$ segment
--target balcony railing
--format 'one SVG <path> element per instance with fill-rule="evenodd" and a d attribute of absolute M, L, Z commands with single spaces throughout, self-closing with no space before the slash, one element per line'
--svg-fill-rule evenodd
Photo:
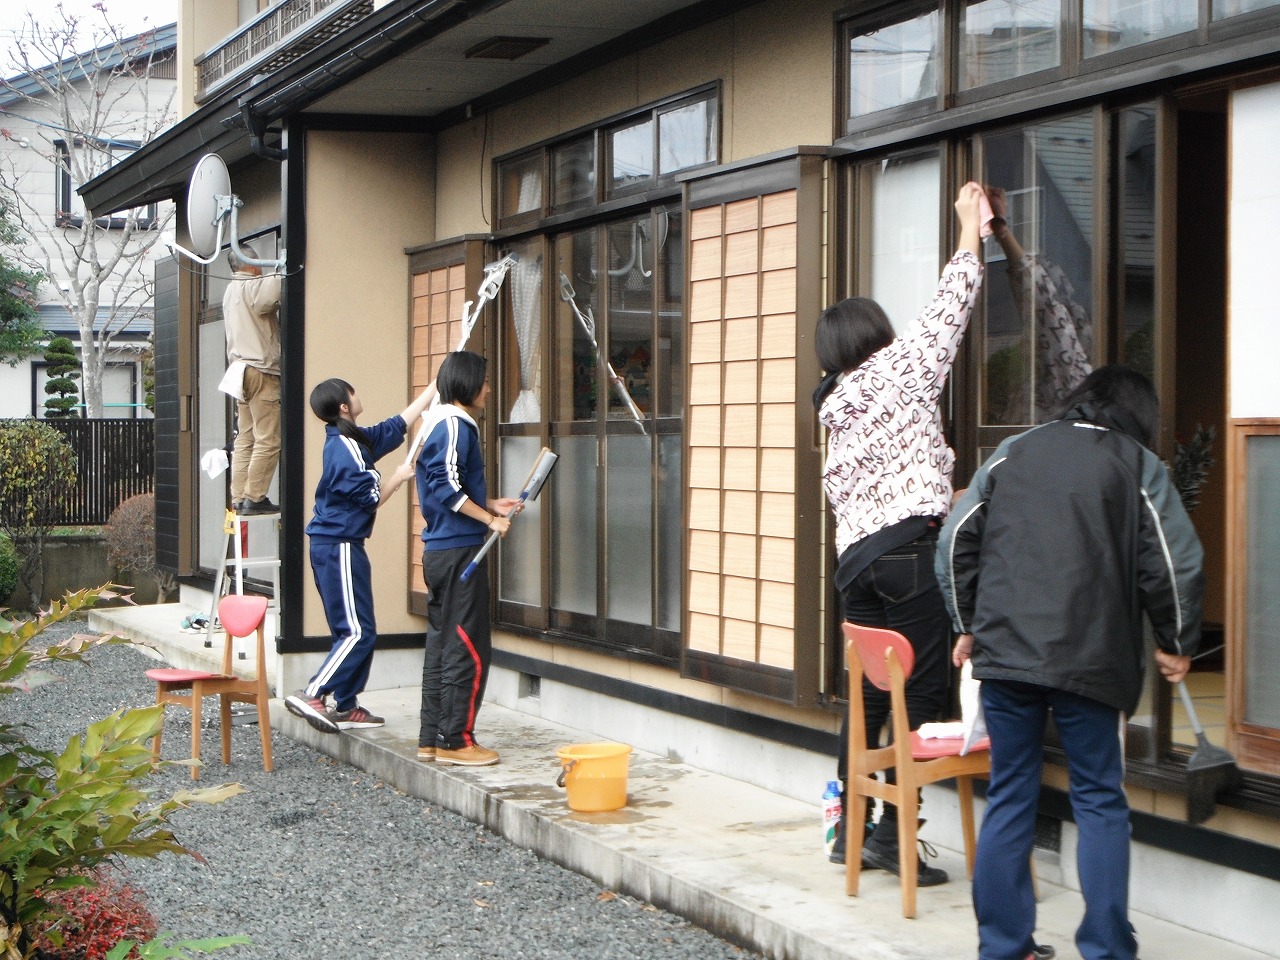
<path fill-rule="evenodd" d="M 374 0 L 284 0 L 264 12 L 196 61 L 196 100 L 201 103 L 230 81 L 247 73 L 271 73 L 370 15 L 374 9 Z"/>

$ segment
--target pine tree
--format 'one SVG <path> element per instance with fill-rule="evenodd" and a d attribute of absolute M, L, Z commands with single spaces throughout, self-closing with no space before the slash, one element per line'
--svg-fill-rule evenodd
<path fill-rule="evenodd" d="M 80 365 L 73 342 L 67 337 L 56 337 L 50 341 L 44 355 L 50 376 L 44 388 L 49 397 L 45 402 L 45 418 L 50 419 L 75 418 L 79 416 L 77 408 L 80 401 L 79 390 L 76 380 L 81 376 Z"/>

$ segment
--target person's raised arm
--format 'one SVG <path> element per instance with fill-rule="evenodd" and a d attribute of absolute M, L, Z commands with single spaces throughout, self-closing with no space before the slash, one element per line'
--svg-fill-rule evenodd
<path fill-rule="evenodd" d="M 431 403 L 437 393 L 434 379 L 402 412 L 401 416 L 410 430 L 414 429 L 416 422 Z"/>
<path fill-rule="evenodd" d="M 956 252 L 967 251 L 980 258 L 980 228 L 981 224 L 980 201 L 983 189 L 976 182 L 970 181 L 961 188 L 954 205 L 961 226 L 961 230 Z"/>

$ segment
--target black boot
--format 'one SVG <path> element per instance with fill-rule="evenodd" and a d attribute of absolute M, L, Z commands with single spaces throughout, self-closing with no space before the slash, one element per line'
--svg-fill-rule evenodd
<path fill-rule="evenodd" d="M 896 819 L 883 817 L 874 833 L 867 840 L 862 849 L 862 868 L 867 869 L 883 869 L 895 875 L 900 875 L 899 849 Z M 918 859 L 917 887 L 929 887 L 944 884 L 950 879 L 944 870 L 927 865 L 923 859 Z"/>

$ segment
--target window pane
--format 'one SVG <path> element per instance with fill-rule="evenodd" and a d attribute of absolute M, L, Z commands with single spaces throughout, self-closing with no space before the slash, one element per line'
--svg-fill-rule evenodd
<path fill-rule="evenodd" d="M 542 496 L 526 503 L 518 521 L 513 523 L 507 535 L 499 544 L 499 596 L 502 600 L 538 606 L 542 603 L 541 525 L 540 521 Z M 499 474 L 503 481 L 503 489 L 490 491 L 490 496 L 515 496 L 516 488 L 529 473 L 541 449 L 541 440 L 535 437 L 502 437 L 499 441 Z"/>
<path fill-rule="evenodd" d="M 683 566 L 681 557 L 682 545 L 682 454 L 683 440 L 680 434 L 669 434 L 658 437 L 657 495 L 658 499 L 657 532 L 658 541 L 657 558 L 659 566 L 657 589 L 657 627 L 677 632 L 681 627 Z"/>
<path fill-rule="evenodd" d="M 651 179 L 654 173 L 653 140 L 653 127 L 651 119 L 647 118 L 641 122 L 613 131 L 610 136 L 611 172 L 610 192 Z"/>
<path fill-rule="evenodd" d="M 588 229 L 560 239 L 557 243 L 559 274 L 557 280 L 558 316 L 557 358 L 553 367 L 557 381 L 556 409 L 554 419 L 560 421 L 580 421 L 596 419 L 597 413 L 599 365 L 597 345 L 596 315 L 599 305 L 597 301 L 596 230 Z"/>
<path fill-rule="evenodd" d="M 1153 105 L 1119 111 L 1117 133 L 1120 215 L 1118 219 L 1120 270 L 1122 280 L 1120 361 L 1155 379 L 1154 325 L 1155 321 L 1155 138 L 1156 113 Z"/>
<path fill-rule="evenodd" d="M 559 456 L 553 480 L 547 486 L 553 503 L 552 538 L 553 578 L 551 588 L 553 608 L 596 617 L 597 537 L 596 509 L 597 499 L 596 437 L 561 437 L 553 440 L 553 449 Z"/>
<path fill-rule="evenodd" d="M 499 169 L 499 208 L 501 217 L 508 217 L 542 209 L 542 159 L 539 153 L 502 164 Z"/>
<path fill-rule="evenodd" d="M 654 398 L 654 411 L 658 417 L 677 416 L 683 413 L 684 335 L 684 248 L 682 215 L 679 206 L 656 211 L 655 236 L 658 277 L 658 335 L 656 372 L 652 387 Z"/>
<path fill-rule="evenodd" d="M 542 401 L 542 384 L 540 378 L 541 354 L 541 334 L 543 323 L 543 262 L 538 254 L 539 244 L 531 242 L 514 246 L 509 252 L 515 254 L 516 260 L 508 275 L 510 329 L 515 336 L 506 339 L 506 370 L 518 372 L 514 384 L 505 369 L 502 383 L 504 391 L 516 390 L 515 396 L 504 395 L 503 409 L 510 409 L 505 422 L 520 423 L 536 423 L 541 419 Z"/>
<path fill-rule="evenodd" d="M 1091 291 L 1094 236 L 1093 115 L 1083 114 L 993 134 L 982 139 L 983 178 L 994 208 L 1006 224 L 984 243 L 988 272 L 984 285 L 986 308 L 982 339 L 982 421 L 989 425 L 1027 425 L 1053 419 L 1063 398 L 1091 371 L 1094 358 Z"/>
<path fill-rule="evenodd" d="M 870 257 L 871 270 L 869 295 L 885 309 L 896 331 L 901 332 L 920 312 L 930 300 L 937 286 L 939 271 L 939 225 L 941 161 L 936 150 L 910 156 L 891 158 L 864 168 L 872 206 Z"/>
<path fill-rule="evenodd" d="M 936 8 L 916 17 L 853 36 L 850 41 L 850 117 L 855 118 L 880 110 L 935 97 L 938 91 L 938 48 L 939 20 Z"/>
<path fill-rule="evenodd" d="M 1212 18 L 1216 20 L 1262 9 L 1273 6 L 1280 5 L 1280 0 L 1212 0 Z"/>
<path fill-rule="evenodd" d="M 1084 56 L 1089 57 L 1129 47 L 1196 29 L 1198 22 L 1198 0 L 1084 0 L 1083 9 Z"/>
<path fill-rule="evenodd" d="M 607 567 L 608 613 L 609 619 L 644 625 L 652 624 L 653 580 L 653 527 L 652 438 L 641 434 L 631 435 L 622 434 L 608 437 L 606 443 L 606 505 L 608 556 Z"/>
<path fill-rule="evenodd" d="M 960 83 L 963 90 L 1018 77 L 1060 65 L 1059 32 L 1061 0 L 975 0 L 962 9 L 960 57 Z"/>
<path fill-rule="evenodd" d="M 589 136 L 580 140 L 557 147 L 552 152 L 553 199 L 552 204 L 555 212 L 561 212 L 593 203 L 595 199 L 595 145 L 594 136 Z"/>
<path fill-rule="evenodd" d="M 1243 567 L 1247 578 L 1246 595 L 1245 693 L 1244 722 L 1272 728 L 1280 728 L 1280 592 L 1275 587 L 1280 581 L 1280 538 L 1276 534 L 1275 518 L 1280 515 L 1280 436 L 1250 436 L 1247 440 L 1247 489 L 1248 511 L 1245 528 L 1248 532 L 1247 558 Z"/>
<path fill-rule="evenodd" d="M 608 225 L 608 243 L 609 311 L 608 322 L 608 377 L 610 381 L 606 410 L 608 419 L 632 420 L 640 434 L 646 431 L 642 424 L 652 407 L 653 330 L 653 253 L 656 243 L 654 223 L 647 213 L 644 217 Z"/>
<path fill-rule="evenodd" d="M 667 174 L 716 160 L 715 141 L 715 100 L 702 100 L 661 114 L 659 118 L 659 174 Z"/>

